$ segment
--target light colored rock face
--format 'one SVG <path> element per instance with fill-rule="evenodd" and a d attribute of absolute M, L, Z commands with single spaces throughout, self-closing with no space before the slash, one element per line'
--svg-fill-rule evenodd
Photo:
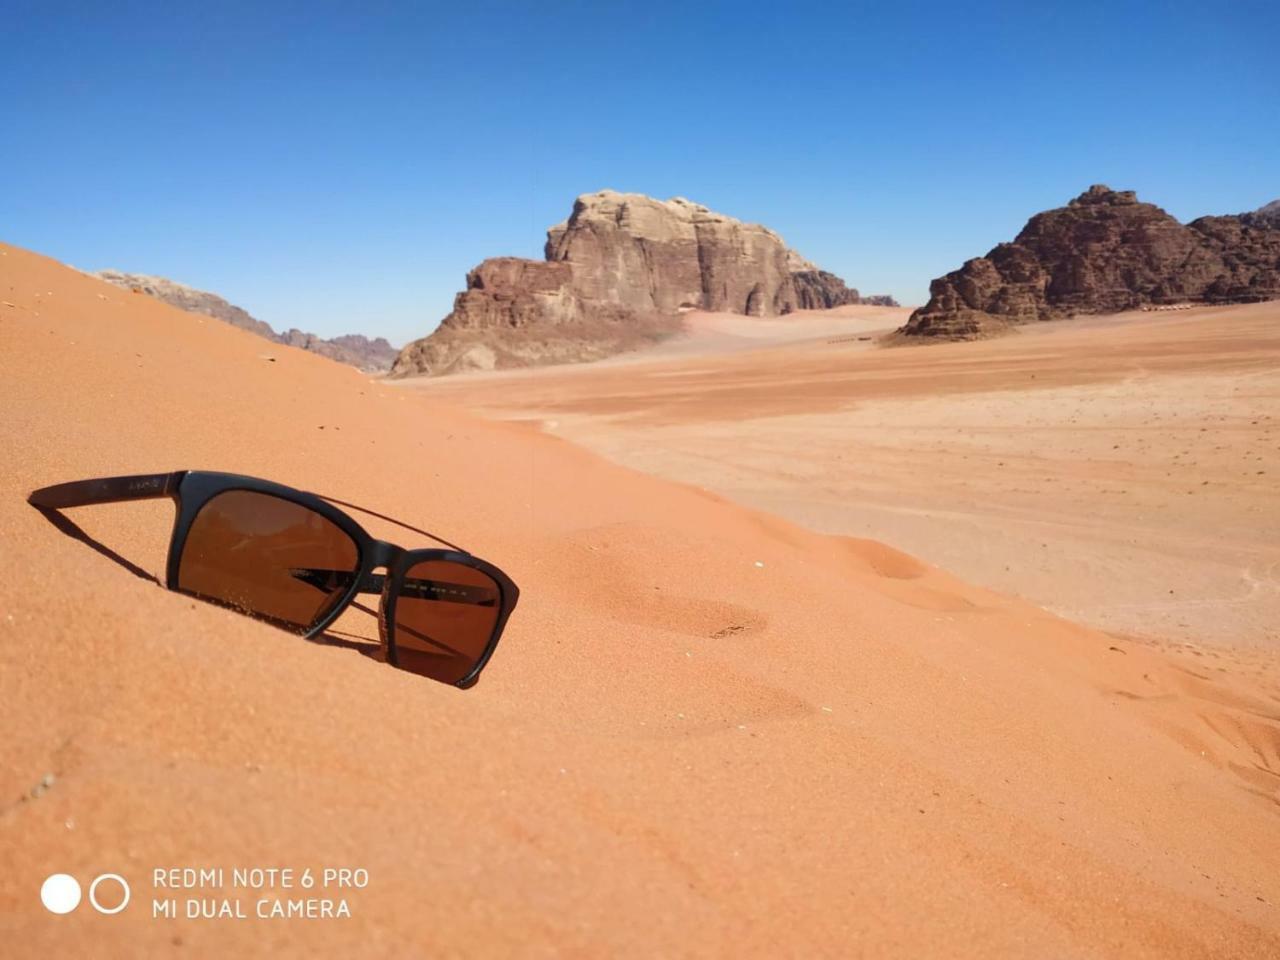
<path fill-rule="evenodd" d="M 764 317 L 861 302 L 858 292 L 788 249 L 777 234 L 760 225 L 747 224 L 682 198 L 661 201 L 642 195 L 606 190 L 578 197 L 568 219 L 548 230 L 544 262 L 512 258 L 487 259 L 467 275 L 467 289 L 456 296 L 454 309 L 434 333 L 405 347 L 392 369 L 392 376 L 447 373 L 476 368 L 469 347 L 483 341 L 499 367 L 593 359 L 639 346 L 679 330 L 679 313 L 692 307 Z"/>
<path fill-rule="evenodd" d="M 796 309 L 801 305 L 791 282 L 792 262 L 814 268 L 787 249 L 779 236 L 761 225 L 746 224 L 679 197 L 664 202 L 638 194 L 625 194 L 607 190 L 578 197 L 571 218 L 547 232 L 546 260 L 567 263 L 573 267 L 576 287 L 586 299 L 618 303 L 633 309 L 669 312 L 687 307 L 772 317 Z"/>

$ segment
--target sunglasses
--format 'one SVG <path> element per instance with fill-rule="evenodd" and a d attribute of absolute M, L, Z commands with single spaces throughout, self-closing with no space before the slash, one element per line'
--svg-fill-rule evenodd
<path fill-rule="evenodd" d="M 45 511 L 96 504 L 170 497 L 178 507 L 166 565 L 166 585 L 171 590 L 227 607 L 309 638 L 322 634 L 361 594 L 380 594 L 378 616 L 381 645 L 389 664 L 463 689 L 474 685 L 496 646 L 520 593 L 515 583 L 497 567 L 458 548 L 409 550 L 371 537 L 354 519 L 331 504 L 331 500 L 440 540 L 433 535 L 360 507 L 251 477 L 206 471 L 180 471 L 172 473 L 93 479 L 48 486 L 31 493 L 27 502 Z"/>

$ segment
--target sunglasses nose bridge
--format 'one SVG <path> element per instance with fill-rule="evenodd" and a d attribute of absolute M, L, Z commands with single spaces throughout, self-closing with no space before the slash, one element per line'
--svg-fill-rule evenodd
<path fill-rule="evenodd" d="M 373 541 L 371 553 L 371 563 L 367 569 L 387 568 L 388 572 L 392 570 L 396 561 L 403 550 L 392 543 L 381 541 Z"/>
<path fill-rule="evenodd" d="M 394 664 L 394 654 L 390 648 L 389 627 L 387 620 L 387 609 L 392 580 L 392 572 L 403 551 L 399 546 L 383 541 L 374 541 L 371 551 L 371 562 L 367 570 L 385 569 L 386 573 L 382 578 L 380 601 L 378 607 L 378 622 L 380 643 L 384 656 Z"/>

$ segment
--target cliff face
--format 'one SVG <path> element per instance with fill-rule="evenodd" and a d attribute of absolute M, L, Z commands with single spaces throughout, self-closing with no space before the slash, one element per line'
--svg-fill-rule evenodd
<path fill-rule="evenodd" d="M 467 275 L 467 289 L 456 297 L 453 310 L 434 333 L 405 347 L 391 371 L 396 376 L 593 359 L 642 345 L 679 330 L 679 312 L 692 308 L 765 316 L 862 302 L 857 291 L 790 251 L 778 235 L 764 227 L 741 222 L 679 197 L 664 202 L 641 195 L 603 191 L 578 197 L 568 220 L 548 230 L 544 262 L 505 257 L 486 260 Z"/>
<path fill-rule="evenodd" d="M 798 309 L 802 302 L 792 275 L 801 272 L 808 302 L 825 308 L 858 301 L 857 290 L 850 290 L 836 277 L 822 272 L 787 249 L 780 236 L 762 226 L 744 223 L 679 197 L 663 202 L 641 195 L 603 191 L 579 197 L 568 220 L 548 231 L 545 255 L 548 262 L 568 263 L 573 269 L 576 287 L 588 301 L 615 303 L 635 310 L 669 312 L 688 307 L 758 316 L 774 316 Z"/>
<path fill-rule="evenodd" d="M 469 370 L 502 368 L 597 359 L 659 341 L 680 329 L 679 314 L 633 308 L 603 300 L 589 300 L 576 286 L 574 269 L 566 262 L 544 262 L 508 257 L 486 259 L 467 275 L 467 289 L 456 296 L 453 310 L 435 332 L 404 347 L 391 368 L 392 377 L 426 373 L 438 375 Z"/>
<path fill-rule="evenodd" d="M 572 322 L 582 318 L 582 301 L 573 288 L 573 271 L 564 263 L 550 263 L 507 257 L 487 259 L 467 275 L 467 289 L 456 297 L 453 311 L 447 321 L 447 326 L 461 330 L 479 330 L 494 327 L 517 328 L 540 323 Z"/>
<path fill-rule="evenodd" d="M 1034 215 L 1012 243 L 1002 243 L 985 255 L 932 282 L 929 302 L 914 313 L 901 331 L 904 335 L 966 340 L 999 332 L 1010 325 L 1087 313 L 1111 313 L 1151 304 L 1190 302 L 1244 302 L 1280 297 L 1280 234 L 1260 213 L 1223 217 L 1204 217 L 1185 226 L 1157 206 L 1138 201 L 1134 193 L 1095 185 L 1067 206 Z"/>
<path fill-rule="evenodd" d="M 164 278 L 112 270 L 101 270 L 92 275 L 121 287 L 152 296 L 181 309 L 209 316 L 242 328 L 273 342 L 302 348 L 370 372 L 383 372 L 389 369 L 398 351 L 382 338 L 369 339 L 362 335 L 347 335 L 327 340 L 294 328 L 280 335 L 269 325 L 219 296 Z"/>

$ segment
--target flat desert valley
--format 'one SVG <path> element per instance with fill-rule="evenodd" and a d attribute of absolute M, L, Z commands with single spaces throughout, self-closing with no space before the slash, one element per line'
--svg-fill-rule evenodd
<path fill-rule="evenodd" d="M 1280 649 L 1280 304 L 1138 313 L 1025 326 L 1012 336 L 978 342 L 880 349 L 875 344 L 910 311 L 852 306 L 772 320 L 695 313 L 689 337 L 610 363 L 411 381 L 413 387 L 497 417 L 525 420 L 633 468 L 702 488 L 818 531 L 885 542 L 974 583 L 1023 597 L 1068 619 L 1124 636 L 1200 649 L 1211 658 L 1227 655 L 1220 647 Z"/>
<path fill-rule="evenodd" d="M 105 283 L 18 247 L 0 245 L 0 638 L 1 938 L 31 956 L 646 956 L 1259 958 L 1280 956 L 1280 660 L 1276 635 L 1279 314 L 1266 305 L 1052 325 L 989 342 L 880 350 L 873 337 L 902 319 L 887 307 L 756 323 L 698 314 L 691 338 L 595 366 L 395 384 Z M 502 566 L 521 587 L 521 602 L 479 686 L 464 693 L 378 662 L 372 617 L 354 610 L 317 643 L 160 588 L 173 505 L 156 500 L 68 510 L 56 523 L 25 503 L 32 488 L 71 479 L 196 468 L 237 471 L 324 493 L 434 532 Z M 152 919 L 155 869 L 251 866 L 367 869 L 343 921 Z M 118 915 L 46 913 L 36 891 L 51 872 L 128 876 L 136 903 Z M 430 542 L 372 518 L 369 532 L 414 547 Z"/>

